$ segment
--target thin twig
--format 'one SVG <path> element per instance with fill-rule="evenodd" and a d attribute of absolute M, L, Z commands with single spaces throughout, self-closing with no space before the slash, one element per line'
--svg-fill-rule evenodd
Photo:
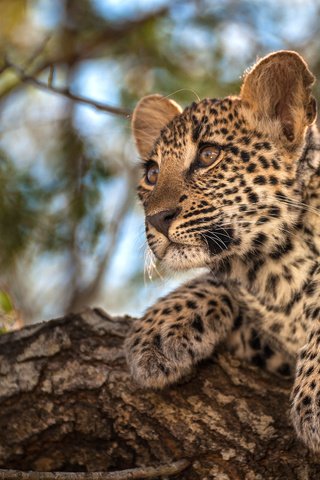
<path fill-rule="evenodd" d="M 24 68 L 24 70 L 28 70 L 44 51 L 52 37 L 52 36 L 51 32 L 50 34 L 46 35 L 43 40 L 35 49 L 31 55 L 25 63 Z"/>
<path fill-rule="evenodd" d="M 0 480 L 123 480 L 146 479 L 154 478 L 165 475 L 168 476 L 176 475 L 190 466 L 190 461 L 184 459 L 168 464 L 160 465 L 156 467 L 140 467 L 138 468 L 112 472 L 90 472 L 86 473 L 82 472 L 37 472 L 33 471 L 25 472 L 14 470 L 0 470 Z"/>
<path fill-rule="evenodd" d="M 72 101 L 88 105 L 98 110 L 116 115 L 123 116 L 129 119 L 131 114 L 130 110 L 124 108 L 116 107 L 109 105 L 80 96 L 71 92 L 69 88 L 59 88 L 54 86 L 49 82 L 48 84 L 41 81 L 34 77 L 29 75 L 22 69 L 17 65 L 6 59 L 4 67 L 11 68 L 14 70 L 21 80 L 23 82 L 32 85 L 37 88 L 47 91 L 66 97 Z"/>

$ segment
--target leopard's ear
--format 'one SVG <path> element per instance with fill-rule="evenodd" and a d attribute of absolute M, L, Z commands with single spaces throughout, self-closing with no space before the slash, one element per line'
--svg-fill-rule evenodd
<path fill-rule="evenodd" d="M 157 94 L 142 97 L 134 110 L 132 118 L 132 127 L 133 133 L 137 147 L 142 159 L 146 159 L 161 131 L 175 116 L 181 113 L 182 109 L 177 103 L 162 96 Z"/>
<path fill-rule="evenodd" d="M 253 122 L 260 125 L 260 129 L 267 129 L 273 135 L 279 138 L 289 148 L 294 148 L 301 144 L 307 126 L 311 125 L 316 120 L 316 102 L 311 93 L 311 88 L 315 80 L 306 63 L 299 54 L 293 51 L 278 51 L 263 58 L 246 73 L 241 90 L 241 99 L 245 110 Z"/>

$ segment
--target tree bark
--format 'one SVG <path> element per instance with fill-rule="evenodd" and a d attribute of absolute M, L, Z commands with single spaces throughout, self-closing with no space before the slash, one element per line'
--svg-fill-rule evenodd
<path fill-rule="evenodd" d="M 286 479 L 313 480 L 320 479 L 320 457 L 308 451 L 296 437 L 289 419 L 289 395 L 291 383 L 277 378 L 248 365 L 243 365 L 226 353 L 218 352 L 209 360 L 200 364 L 195 372 L 188 379 L 163 391 L 143 390 L 132 382 L 126 366 L 122 345 L 125 334 L 131 321 L 130 317 L 112 318 L 98 309 L 88 311 L 28 327 L 0 337 L 0 469 L 82 472 L 125 470 L 139 466 L 150 466 L 185 459 L 190 459 L 190 466 L 174 478 L 190 480 L 220 479 L 225 480 L 251 480 Z"/>

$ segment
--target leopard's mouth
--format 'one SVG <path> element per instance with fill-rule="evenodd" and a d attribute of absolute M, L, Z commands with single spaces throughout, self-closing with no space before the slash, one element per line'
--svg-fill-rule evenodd
<path fill-rule="evenodd" d="M 192 268 L 197 268 L 207 266 L 212 262 L 214 258 L 218 257 L 225 251 L 235 242 L 234 235 L 234 230 L 231 228 L 223 228 L 215 226 L 206 229 L 203 233 L 197 234 L 192 243 L 188 243 L 178 242 L 173 239 L 166 238 L 151 247 L 152 250 L 158 260 L 165 265 L 175 270 L 184 270 Z"/>
<path fill-rule="evenodd" d="M 181 253 L 189 249 L 200 249 L 200 245 L 192 244 L 185 244 L 172 241 L 169 241 L 164 253 L 165 255 L 168 251 L 169 250 L 174 250 Z"/>

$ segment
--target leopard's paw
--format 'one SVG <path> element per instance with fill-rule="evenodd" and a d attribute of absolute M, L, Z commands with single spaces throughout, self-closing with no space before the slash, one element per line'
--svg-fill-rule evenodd
<path fill-rule="evenodd" d="M 135 381 L 142 386 L 154 388 L 164 388 L 165 386 L 175 382 L 181 377 L 189 372 L 191 368 L 191 364 L 185 364 L 175 361 L 171 358 L 166 357 L 159 347 L 158 345 L 146 345 L 140 349 L 130 348 L 130 337 L 126 343 L 126 351 L 127 361 L 132 375 Z"/>
<path fill-rule="evenodd" d="M 316 452 L 320 452 L 320 398 L 316 393 L 316 386 L 312 390 L 312 385 L 316 385 L 315 380 L 311 380 L 307 383 L 304 381 L 302 385 L 296 384 L 292 396 L 292 405 L 291 414 L 293 423 L 298 436 L 310 449 Z"/>
<path fill-rule="evenodd" d="M 128 364 L 134 379 L 143 386 L 161 388 L 176 381 L 191 372 L 193 366 L 201 359 L 210 355 L 215 344 L 213 332 L 207 331 L 199 315 L 193 314 L 191 318 L 179 320 L 171 318 L 169 322 L 153 321 L 152 325 L 145 319 L 138 320 L 125 342 L 125 347 Z"/>

